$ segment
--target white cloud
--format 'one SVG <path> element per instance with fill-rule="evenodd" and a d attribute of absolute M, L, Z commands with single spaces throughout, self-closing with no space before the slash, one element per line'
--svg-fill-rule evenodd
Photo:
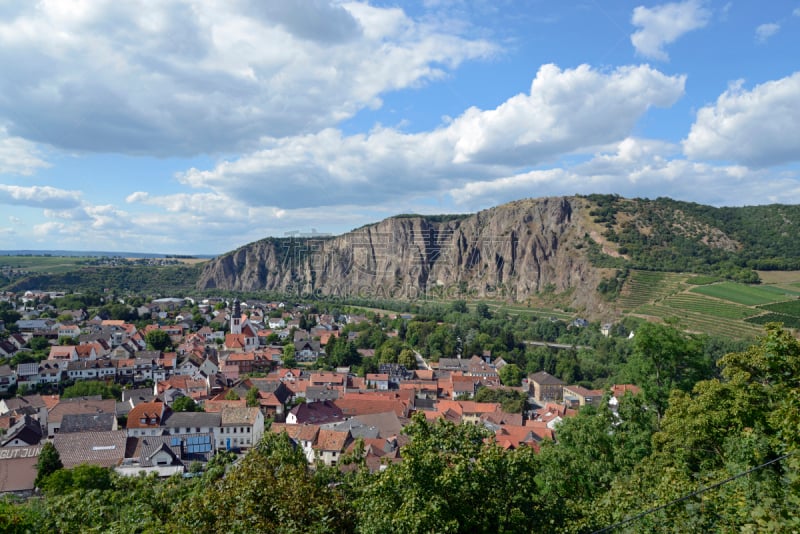
<path fill-rule="evenodd" d="M 78 191 L 72 191 L 45 186 L 27 186 L 29 187 L 0 184 L 0 204 L 15 205 L 56 209 L 65 209 L 78 206 L 80 202 L 81 193 Z"/>
<path fill-rule="evenodd" d="M 596 154 L 589 161 L 569 167 L 537 170 L 507 176 L 492 180 L 475 181 L 451 190 L 450 194 L 457 204 L 467 209 L 475 209 L 520 198 L 563 194 L 567 191 L 580 194 L 603 193 L 616 193 L 631 197 L 652 197 L 663 196 L 665 190 L 669 189 L 669 196 L 680 199 L 689 199 L 715 205 L 740 205 L 744 203 L 773 202 L 774 192 L 795 188 L 793 198 L 784 197 L 781 202 L 800 201 L 800 181 L 796 174 L 784 175 L 752 170 L 736 165 L 718 165 L 688 161 L 675 156 L 679 147 L 661 141 L 627 138 L 615 146 Z"/>
<path fill-rule="evenodd" d="M 755 167 L 776 165 L 800 160 L 800 71 L 790 76 L 758 85 L 749 91 L 745 90 L 741 81 L 734 84 L 718 98 L 715 104 L 701 108 L 687 138 L 683 142 L 683 152 L 692 159 L 728 160 Z"/>
<path fill-rule="evenodd" d="M 0 23 L 0 119 L 7 123 L 10 135 L 70 150 L 155 155 L 217 153 L 247 148 L 261 136 L 278 137 L 312 132 L 338 123 L 366 107 L 380 107 L 382 94 L 439 79 L 465 60 L 490 57 L 498 48 L 485 40 L 461 38 L 457 33 L 411 19 L 402 10 L 374 7 L 365 4 L 315 0 L 299 3 L 244 1 L 236 2 L 130 1 L 98 0 L 90 2 L 71 2 L 59 0 L 16 5 Z"/>
<path fill-rule="evenodd" d="M 780 25 L 776 23 L 766 23 L 758 26 L 755 31 L 756 37 L 757 42 L 762 43 L 766 42 L 769 38 L 776 34 L 780 29 Z"/>
<path fill-rule="evenodd" d="M 631 41 L 637 53 L 644 57 L 664 61 L 668 60 L 668 55 L 664 50 L 664 46 L 673 42 L 686 33 L 706 26 L 711 16 L 711 11 L 704 7 L 702 0 L 689 0 L 679 3 L 669 3 L 649 8 L 640 5 L 634 9 L 631 21 L 634 26 L 641 28 L 631 35 Z"/>
<path fill-rule="evenodd" d="M 800 17 L 800 7 L 796 8 L 792 11 L 793 16 L 797 16 Z"/>
<path fill-rule="evenodd" d="M 42 159 L 39 152 L 34 144 L 21 138 L 8 136 L 7 128 L 0 126 L 0 174 L 12 174 L 31 175 L 38 169 L 50 166 L 46 161 Z"/>
<path fill-rule="evenodd" d="M 344 136 L 339 130 L 327 129 L 318 133 L 279 139 L 264 139 L 262 149 L 235 160 L 219 162 L 212 170 L 191 169 L 177 176 L 178 181 L 196 188 L 204 188 L 251 206 L 267 205 L 294 208 L 349 203 L 368 205 L 393 199 L 409 199 L 454 187 L 466 180 L 506 174 L 519 167 L 538 165 L 568 153 L 586 151 L 597 145 L 616 142 L 626 137 L 650 106 L 670 106 L 684 93 L 684 76 L 667 76 L 647 66 L 622 67 L 610 72 L 601 72 L 584 65 L 564 71 L 553 65 L 544 65 L 532 81 L 530 93 L 514 96 L 495 109 L 485 111 L 472 108 L 442 127 L 429 132 L 406 134 L 390 128 L 377 128 L 365 135 Z"/>

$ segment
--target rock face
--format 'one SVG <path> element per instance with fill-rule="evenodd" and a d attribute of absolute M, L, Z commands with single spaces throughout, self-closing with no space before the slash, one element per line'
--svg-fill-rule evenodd
<path fill-rule="evenodd" d="M 586 225 L 588 204 L 584 199 L 558 197 L 517 201 L 461 218 L 450 219 L 415 217 L 393 217 L 334 238 L 265 239 L 219 257 L 207 264 L 198 281 L 198 289 L 215 288 L 244 291 L 274 290 L 307 295 L 340 295 L 382 298 L 416 299 L 426 294 L 456 298 L 472 297 L 522 301 L 541 292 L 569 293 L 577 308 L 591 310 L 602 271 L 590 266 L 583 243 L 589 229 Z"/>

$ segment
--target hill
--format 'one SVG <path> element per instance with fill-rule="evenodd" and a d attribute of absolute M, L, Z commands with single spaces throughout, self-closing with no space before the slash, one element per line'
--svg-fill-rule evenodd
<path fill-rule="evenodd" d="M 800 246 L 791 230 L 800 224 L 800 207 L 783 205 L 730 208 L 718 208 L 668 199 L 626 199 L 612 194 L 519 200 L 470 215 L 434 216 L 402 215 L 363 227 L 337 237 L 264 239 L 223 255 L 205 264 L 196 288 L 242 291 L 282 291 L 286 293 L 408 299 L 424 296 L 486 299 L 536 306 L 546 303 L 594 317 L 614 315 L 621 310 L 615 302 L 628 279 L 629 269 L 672 272 L 705 273 L 726 279 L 749 282 L 759 281 L 755 269 L 800 269 Z"/>

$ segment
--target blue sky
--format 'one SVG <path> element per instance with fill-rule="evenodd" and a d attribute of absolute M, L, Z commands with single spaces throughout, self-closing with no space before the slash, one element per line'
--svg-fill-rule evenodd
<path fill-rule="evenodd" d="M 518 198 L 597 193 L 655 198 L 659 195 L 714 205 L 800 203 L 800 1 L 687 0 L 678 2 L 533 0 L 373 2 L 235 0 L 231 2 L 74 0 L 0 1 L 0 249 L 98 250 L 195 254 L 219 254 L 263 237 L 315 231 L 337 234 L 397 213 L 469 213 Z"/>

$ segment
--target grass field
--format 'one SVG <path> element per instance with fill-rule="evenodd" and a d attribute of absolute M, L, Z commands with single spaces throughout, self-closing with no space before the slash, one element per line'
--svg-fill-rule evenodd
<path fill-rule="evenodd" d="M 40 256 L 0 256 L 0 269 L 10 269 L 23 271 L 31 273 L 52 273 L 57 274 L 71 271 L 85 264 L 88 260 L 97 258 L 82 257 Z"/>
<path fill-rule="evenodd" d="M 690 290 L 693 292 L 748 306 L 755 306 L 795 298 L 800 295 L 800 291 L 786 289 L 781 287 L 766 285 L 748 285 L 731 282 L 725 282 L 716 284 L 695 287 Z"/>

